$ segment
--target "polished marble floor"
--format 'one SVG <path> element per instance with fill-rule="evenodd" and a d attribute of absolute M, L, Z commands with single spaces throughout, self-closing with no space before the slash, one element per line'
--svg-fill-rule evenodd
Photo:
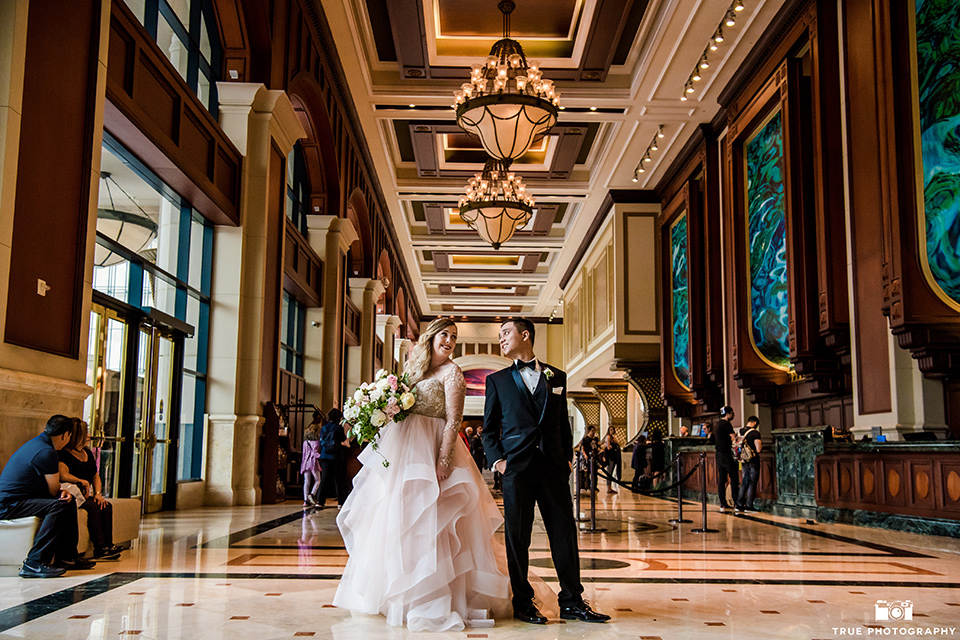
<path fill-rule="evenodd" d="M 694 533 L 702 525 L 699 505 L 686 504 L 684 515 L 694 523 L 675 525 L 676 503 L 665 499 L 599 492 L 596 524 L 607 531 L 580 533 L 581 561 L 586 600 L 614 618 L 606 626 L 557 620 L 555 602 L 543 602 L 552 624 L 541 627 L 500 619 L 494 628 L 442 634 L 415 634 L 386 626 L 381 617 L 355 616 L 330 605 L 346 557 L 335 523 L 336 509 L 302 511 L 298 502 L 259 507 L 210 508 L 145 516 L 139 538 L 118 562 L 102 562 L 92 570 L 46 580 L 0 579 L 0 638 L 63 639 L 110 638 L 264 640 L 299 637 L 332 638 L 339 640 L 401 640 L 404 636 L 541 640 L 590 639 L 791 638 L 806 640 L 855 637 L 921 637 L 960 638 L 960 544 L 958 540 L 842 525 L 829 525 L 763 514 L 725 515 L 708 505 L 707 526 L 716 533 Z M 531 556 L 534 571 L 556 591 L 545 535 L 538 521 Z M 912 602 L 912 620 L 878 620 L 878 601 L 889 603 L 879 613 L 906 618 Z"/>

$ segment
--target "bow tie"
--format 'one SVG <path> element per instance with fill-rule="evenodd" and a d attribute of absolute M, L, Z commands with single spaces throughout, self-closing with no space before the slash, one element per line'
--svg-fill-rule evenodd
<path fill-rule="evenodd" d="M 521 370 L 525 368 L 529 368 L 535 371 L 536 369 L 536 359 L 528 362 L 521 361 L 523 360 L 519 360 L 517 365 L 519 370 Z"/>

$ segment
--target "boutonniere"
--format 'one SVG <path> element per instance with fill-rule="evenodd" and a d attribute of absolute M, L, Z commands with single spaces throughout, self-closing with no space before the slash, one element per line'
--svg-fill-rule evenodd
<path fill-rule="evenodd" d="M 550 368 L 544 367 L 543 372 L 542 372 L 544 376 L 548 381 L 552 379 L 553 378 L 555 374 Z"/>

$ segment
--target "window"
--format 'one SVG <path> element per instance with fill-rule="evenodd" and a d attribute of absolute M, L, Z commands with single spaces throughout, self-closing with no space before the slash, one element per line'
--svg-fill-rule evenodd
<path fill-rule="evenodd" d="M 214 227 L 105 131 L 98 202 L 97 235 L 93 281 L 94 289 L 132 306 L 156 309 L 194 326 L 194 335 L 184 340 L 183 385 L 180 410 L 180 442 L 177 479 L 200 479 L 202 471 L 203 432 L 207 378 L 207 356 Z"/>
<path fill-rule="evenodd" d="M 173 66 L 211 113 L 216 117 L 218 101 L 216 89 L 221 63 L 221 49 L 211 0 L 124 0 L 151 35 Z"/>
<path fill-rule="evenodd" d="M 293 223 L 296 228 L 305 236 L 307 235 L 307 216 L 310 191 L 302 148 L 299 140 L 294 146 L 287 158 L 287 180 L 286 215 Z"/>
<path fill-rule="evenodd" d="M 280 365 L 282 369 L 299 376 L 303 376 L 304 329 L 305 307 L 285 291 L 283 295 L 281 314 L 281 346 Z"/>

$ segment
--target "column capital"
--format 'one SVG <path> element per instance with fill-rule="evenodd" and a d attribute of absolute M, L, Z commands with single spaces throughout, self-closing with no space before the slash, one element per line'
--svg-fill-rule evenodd
<path fill-rule="evenodd" d="M 248 151 L 248 118 L 254 113 L 269 116 L 271 120 L 271 134 L 284 154 L 288 153 L 298 139 L 305 138 L 306 134 L 286 93 L 278 90 L 269 90 L 261 83 L 217 82 L 221 127 L 245 157 Z"/>
<path fill-rule="evenodd" d="M 381 280 L 373 278 L 360 278 L 352 277 L 348 279 L 348 283 L 351 293 L 360 292 L 372 294 L 374 300 L 378 299 L 385 292 L 386 288 Z"/>
<path fill-rule="evenodd" d="M 327 238 L 336 239 L 339 253 L 345 254 L 351 245 L 360 238 L 352 222 L 347 218 L 343 218 L 333 215 L 321 215 L 307 214 L 308 238 L 309 244 L 323 260 L 327 260 Z"/>
<path fill-rule="evenodd" d="M 377 328 L 378 335 L 382 338 L 386 335 L 392 335 L 402 322 L 398 315 L 378 314 L 376 318 Z"/>

